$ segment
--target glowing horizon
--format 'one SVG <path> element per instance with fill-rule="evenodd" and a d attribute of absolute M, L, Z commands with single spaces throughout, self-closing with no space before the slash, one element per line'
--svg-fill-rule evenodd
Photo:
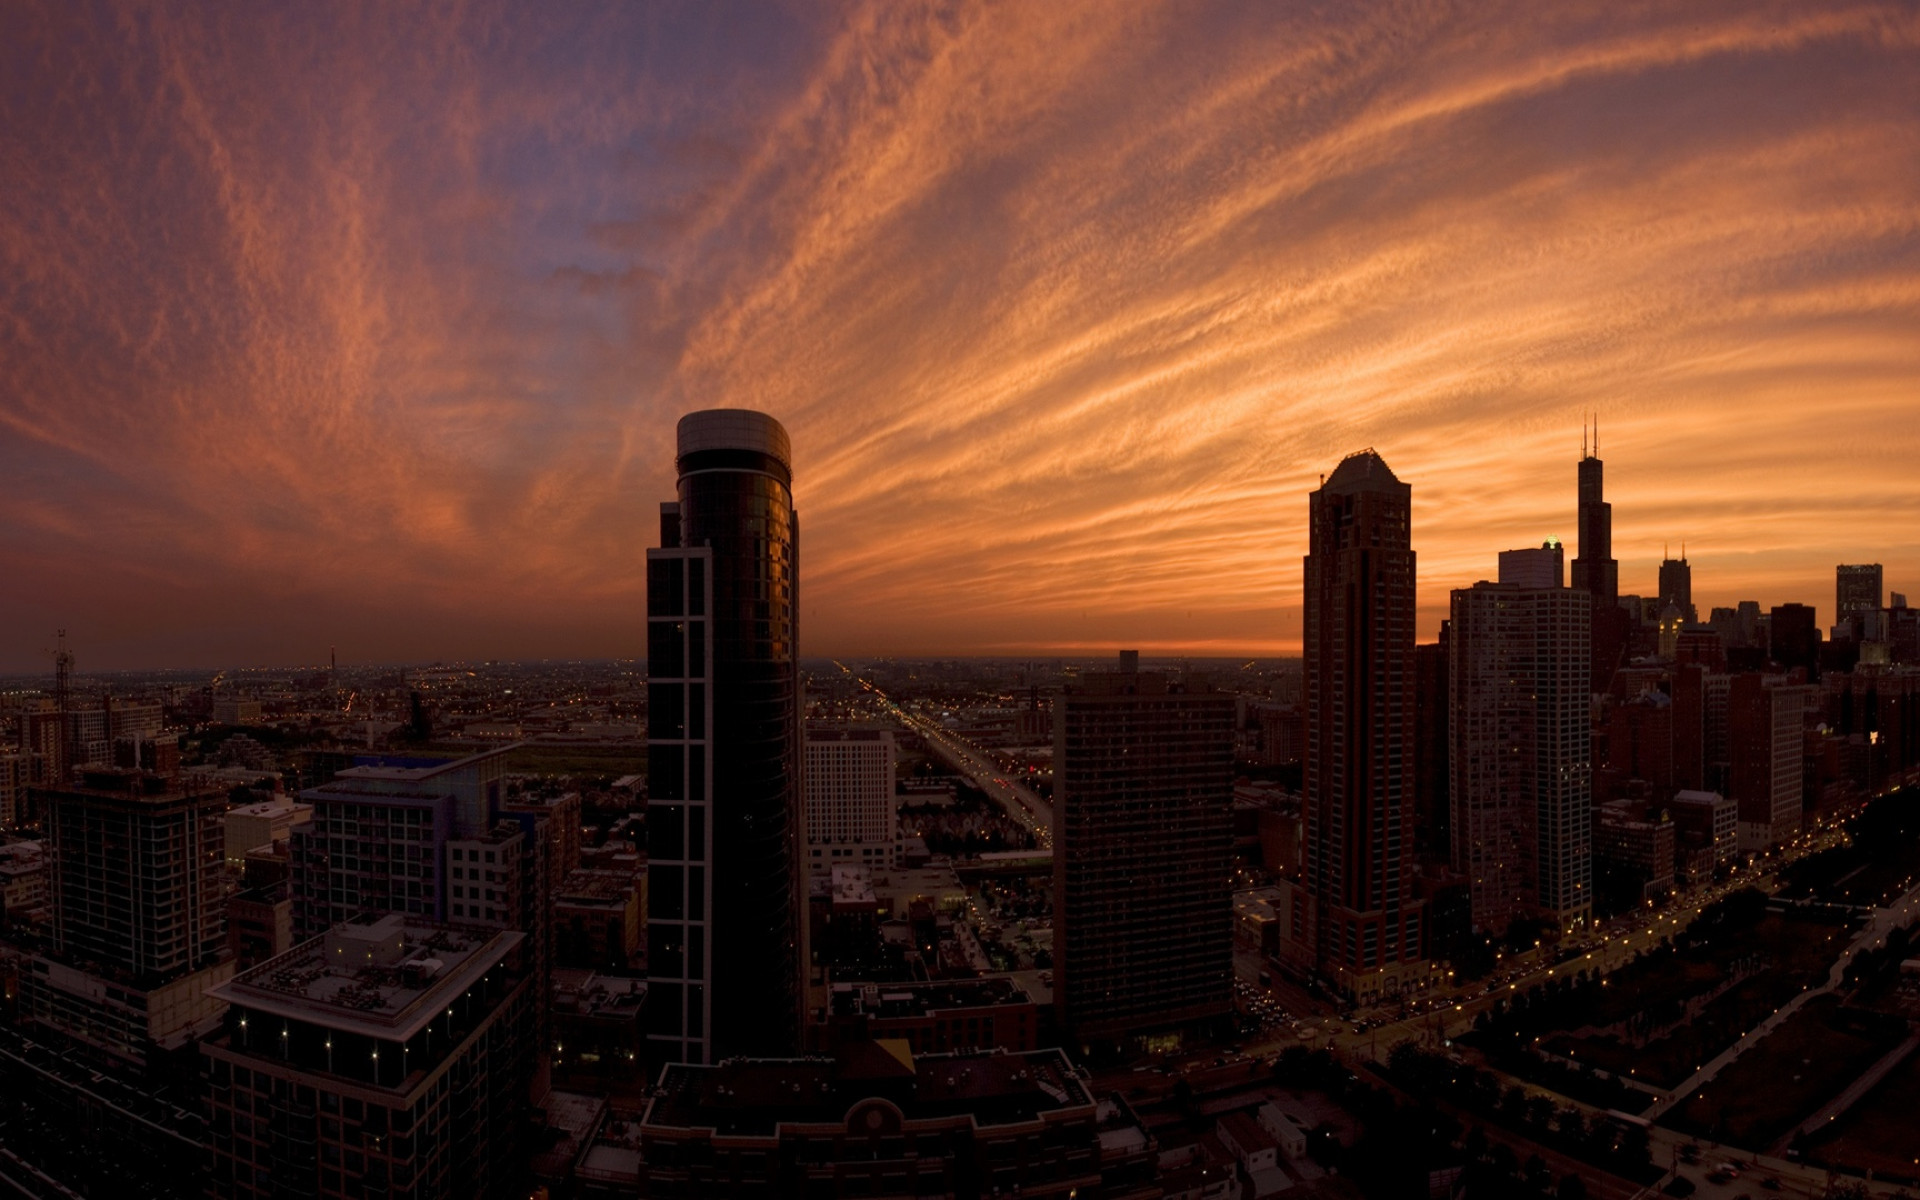
<path fill-rule="evenodd" d="M 36 671 L 55 627 L 67 627 L 83 670 L 199 663 L 498 659 L 643 655 L 643 557 L 672 488 L 673 422 L 695 407 L 760 407 L 793 434 L 805 654 L 1298 654 L 1307 493 L 1347 453 L 1371 444 L 1412 488 L 1423 641 L 1433 639 L 1450 590 L 1494 575 L 1496 553 L 1556 536 L 1575 554 L 1574 484 L 1583 415 L 1598 413 L 1622 593 L 1649 593 L 1664 546 L 1688 546 L 1696 606 L 1804 601 L 1831 622 L 1836 563 L 1882 562 L 1888 591 L 1920 592 L 1920 12 L 1898 4 L 1326 7 L 1102 4 L 994 5 L 468 7 L 457 13 L 309 8 L 91 13 L 63 5 L 11 16 L 0 69 L 0 439 L 0 671 Z"/>

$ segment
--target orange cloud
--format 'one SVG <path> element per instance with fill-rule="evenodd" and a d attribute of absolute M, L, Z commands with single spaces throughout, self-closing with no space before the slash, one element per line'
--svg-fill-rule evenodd
<path fill-rule="evenodd" d="M 1702 604 L 1799 599 L 1830 608 L 1834 561 L 1883 561 L 1891 588 L 1920 591 L 1920 421 L 1920 126 L 1911 103 L 1920 21 L 1907 5 L 1493 6 L 1280 10 L 1232 5 L 864 5 L 831 10 L 604 8 L 182 12 L 134 6 L 112 22 L 61 9 L 21 16 L 1 61 L 0 299 L 0 573 L 29 583 L 0 601 L 17 643 L 0 660 L 33 666 L 42 628 L 69 624 L 95 663 L 312 659 L 328 643 L 354 658 L 640 653 L 641 557 L 671 483 L 672 421 L 694 406 L 765 407 L 794 432 L 808 653 L 1017 651 L 1135 645 L 1217 654 L 1287 652 L 1297 645 L 1306 493 L 1343 453 L 1371 443 L 1413 487 L 1425 637 L 1455 588 L 1491 573 L 1497 550 L 1573 533 L 1573 463 L 1581 414 L 1600 412 L 1624 590 L 1650 589 L 1661 546 L 1686 540 Z"/>

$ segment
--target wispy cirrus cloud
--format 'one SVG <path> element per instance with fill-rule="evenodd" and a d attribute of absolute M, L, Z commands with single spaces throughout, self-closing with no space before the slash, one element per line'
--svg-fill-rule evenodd
<path fill-rule="evenodd" d="M 1347 451 L 1374 444 L 1412 485 L 1427 635 L 1452 588 L 1489 574 L 1498 549 L 1572 533 L 1572 465 L 1582 413 L 1600 413 L 1625 589 L 1649 588 L 1662 544 L 1686 542 L 1704 602 L 1829 600 L 1833 561 L 1883 560 L 1892 587 L 1919 574 L 1920 126 L 1912 102 L 1920 23 L 1908 6 L 1467 6 L 1001 5 L 917 5 L 238 10 L 50 6 L 20 14 L 0 68 L 0 244 L 0 570 L 24 583 L 3 604 L 9 625 L 94 627 L 102 660 L 309 659 L 334 642 L 362 657 L 634 653 L 653 503 L 670 495 L 672 421 L 693 406 L 766 407 L 795 434 L 809 652 L 1017 650 L 1114 644 L 1275 653 L 1296 645 L 1306 490 Z"/>

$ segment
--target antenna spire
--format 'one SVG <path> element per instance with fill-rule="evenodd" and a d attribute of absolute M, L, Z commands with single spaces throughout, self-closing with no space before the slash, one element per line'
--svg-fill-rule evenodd
<path fill-rule="evenodd" d="M 1583 459 L 1588 457 L 1588 421 L 1587 416 L 1583 413 L 1582 438 L 1582 451 Z"/>

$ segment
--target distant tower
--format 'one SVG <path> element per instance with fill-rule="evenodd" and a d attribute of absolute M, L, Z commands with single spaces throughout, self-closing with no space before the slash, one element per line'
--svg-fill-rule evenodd
<path fill-rule="evenodd" d="M 712 1063 L 731 1056 L 782 1057 L 799 1053 L 805 977 L 801 701 L 798 668 L 798 521 L 792 504 L 790 438 L 780 422 L 761 412 L 726 409 L 690 413 L 678 424 L 678 499 L 661 505 L 661 547 L 648 550 L 649 1036 L 661 1062 Z"/>
<path fill-rule="evenodd" d="M 1663 612 L 1669 606 L 1676 608 L 1686 623 L 1697 623 L 1697 612 L 1691 598 L 1691 570 L 1683 547 L 1682 556 L 1678 559 L 1664 558 L 1659 570 L 1659 606 Z"/>
<path fill-rule="evenodd" d="M 1415 855 L 1413 780 L 1415 557 L 1410 545 L 1410 490 L 1371 449 L 1348 456 L 1310 498 L 1310 551 L 1305 561 L 1305 703 L 1309 719 L 1303 790 L 1306 820 L 1305 879 L 1309 912 L 1293 907 L 1290 937 L 1310 944 L 1317 968 L 1342 992 L 1362 1002 L 1426 981 L 1421 904 L 1412 894 Z"/>
<path fill-rule="evenodd" d="M 1618 604 L 1618 565 L 1611 550 L 1611 506 L 1603 497 L 1603 462 L 1598 456 L 1597 421 L 1590 450 L 1586 445 L 1583 430 L 1583 457 L 1578 466 L 1578 553 L 1572 566 L 1572 587 L 1592 594 L 1594 609 L 1612 608 Z"/>

